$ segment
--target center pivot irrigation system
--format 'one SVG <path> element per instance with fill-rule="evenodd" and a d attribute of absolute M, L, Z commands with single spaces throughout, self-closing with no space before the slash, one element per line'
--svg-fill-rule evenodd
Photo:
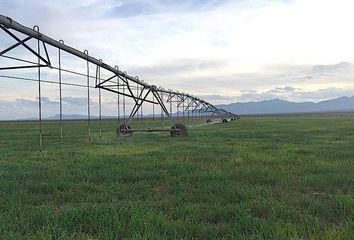
<path fill-rule="evenodd" d="M 94 89 L 98 90 L 99 104 L 100 136 L 101 139 L 101 122 L 102 118 L 101 103 L 101 89 L 116 94 L 117 94 L 117 117 L 120 123 L 116 130 L 117 136 L 124 136 L 131 135 L 135 131 L 166 131 L 170 132 L 171 136 L 182 136 L 187 135 L 187 128 L 184 124 L 177 122 L 182 118 L 207 118 L 209 123 L 213 119 L 219 118 L 223 122 L 239 119 L 238 116 L 225 110 L 220 109 L 209 103 L 199 98 L 186 93 L 166 89 L 145 83 L 137 77 L 131 76 L 120 70 L 118 66 L 113 67 L 105 63 L 101 60 L 90 56 L 87 50 L 83 52 L 64 44 L 63 40 L 57 41 L 41 33 L 37 25 L 31 29 L 20 24 L 8 17 L 0 15 L 0 27 L 4 34 L 16 42 L 3 50 L 0 48 L 0 57 L 4 59 L 1 66 L 0 65 L 0 78 L 27 81 L 33 81 L 38 83 L 38 110 L 40 133 L 40 149 L 42 149 L 42 104 L 41 83 L 59 84 L 60 108 L 61 140 L 63 137 L 62 123 L 63 119 L 62 98 L 62 85 L 87 88 L 87 113 L 89 140 L 90 138 L 90 122 L 91 118 L 90 109 L 90 90 Z M 171 125 L 168 129 L 164 128 L 131 129 L 131 120 L 140 113 L 140 117 L 143 118 L 143 104 L 152 104 L 153 110 L 152 118 L 155 114 L 155 106 L 159 106 L 161 110 L 161 114 L 171 121 Z M 82 61 L 85 70 L 80 72 L 76 69 L 69 69 L 62 66 L 63 57 L 62 56 L 63 52 L 68 55 Z M 87 80 L 85 84 L 79 84 L 72 82 L 67 82 L 63 81 L 63 73 L 67 73 L 82 77 Z M 22 55 L 14 57 L 8 54 L 20 47 L 36 59 L 33 61 L 26 60 Z M 58 72 L 56 81 L 42 79 L 43 72 L 43 68 Z M 9 74 L 1 74 L 16 71 L 24 70 L 31 71 L 32 75 L 28 74 L 24 77 L 20 77 Z M 132 99 L 133 103 L 130 113 L 126 114 L 126 98 Z M 54 56 L 50 54 L 49 48 L 53 48 L 57 57 L 57 64 L 53 64 L 53 60 Z M 22 65 L 13 65 L 13 61 Z M 92 74 L 92 68 L 94 68 L 94 74 Z M 11 60 L 12 64 L 7 61 Z M 31 78 L 27 76 L 35 76 Z"/>

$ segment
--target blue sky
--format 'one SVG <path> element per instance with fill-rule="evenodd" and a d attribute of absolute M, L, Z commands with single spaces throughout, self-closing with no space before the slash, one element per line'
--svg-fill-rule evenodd
<path fill-rule="evenodd" d="M 27 26 L 39 25 L 44 33 L 56 39 L 64 39 L 67 44 L 80 49 L 88 49 L 91 54 L 114 66 L 118 65 L 132 75 L 137 75 L 148 83 L 180 90 L 201 96 L 214 103 L 257 101 L 278 98 L 293 101 L 319 101 L 335 97 L 354 95 L 354 54 L 352 26 L 354 16 L 351 11 L 354 6 L 353 1 L 305 0 L 290 0 L 286 1 L 262 0 L 219 1 L 215 0 L 184 0 L 180 1 L 164 0 L 79 0 L 35 1 L 14 0 L 0 2 L 1 15 L 6 15 Z M 35 101 L 35 95 L 19 90 L 20 86 L 12 82 L 14 90 L 0 86 L 0 110 L 18 103 L 15 99 Z M 54 91 L 47 90 L 48 100 L 56 101 L 58 97 Z M 67 97 L 80 98 L 82 93 L 71 91 Z M 112 102 L 107 97 L 106 102 Z"/>

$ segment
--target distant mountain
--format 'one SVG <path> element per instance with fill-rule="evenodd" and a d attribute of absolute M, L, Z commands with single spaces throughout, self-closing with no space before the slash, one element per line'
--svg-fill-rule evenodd
<path fill-rule="evenodd" d="M 316 103 L 312 102 L 298 102 L 300 103 L 286 101 L 278 99 L 256 102 L 243 102 L 233 103 L 225 105 L 219 105 L 218 107 L 229 111 L 235 113 L 242 115 L 255 114 L 281 114 L 304 113 L 311 113 L 334 112 L 345 112 L 354 111 L 354 96 L 350 97 L 341 97 Z"/>

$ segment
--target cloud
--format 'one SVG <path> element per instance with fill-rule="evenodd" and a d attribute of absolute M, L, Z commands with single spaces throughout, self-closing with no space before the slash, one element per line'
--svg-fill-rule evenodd
<path fill-rule="evenodd" d="M 328 88 L 311 91 L 308 91 L 293 87 L 287 86 L 289 87 L 279 87 L 265 91 L 256 91 L 254 90 L 244 91 L 238 99 L 243 102 L 254 101 L 259 101 L 275 99 L 279 99 L 297 102 L 307 102 L 305 101 L 318 102 L 324 100 L 345 96 L 354 96 L 354 88 L 349 89 L 337 88 Z"/>
<path fill-rule="evenodd" d="M 274 99 L 281 99 L 286 100 L 286 97 L 284 96 L 272 93 L 272 90 L 263 92 L 261 90 L 260 92 L 255 90 L 250 90 L 246 91 L 243 91 L 239 98 L 237 99 L 241 102 L 261 101 L 265 100 Z"/>
<path fill-rule="evenodd" d="M 58 105 L 59 103 L 59 101 L 57 100 L 52 100 L 47 97 L 42 97 L 41 99 L 42 103 L 47 104 Z M 38 98 L 37 99 L 38 101 Z"/>
<path fill-rule="evenodd" d="M 272 93 L 286 93 L 293 92 L 298 90 L 302 90 L 300 89 L 289 86 L 284 86 L 286 87 L 277 87 L 267 92 Z"/>
<path fill-rule="evenodd" d="M 71 105 L 83 106 L 87 106 L 88 102 L 88 99 L 87 98 L 79 97 L 63 97 L 62 99 L 64 103 Z M 94 103 L 91 98 L 90 100 L 90 104 L 93 104 Z"/>
<path fill-rule="evenodd" d="M 280 81 L 289 81 L 301 83 L 302 82 L 315 82 L 319 83 L 324 82 L 330 83 L 331 79 L 336 79 L 337 83 L 341 81 L 349 82 L 349 79 L 353 77 L 354 69 L 353 63 L 349 62 L 339 62 L 339 63 L 323 65 L 304 65 L 302 64 L 298 65 L 288 64 L 269 66 L 265 69 L 272 72 L 276 71 L 279 75 L 276 75 L 276 79 Z"/>
<path fill-rule="evenodd" d="M 318 65 L 313 66 L 312 70 L 314 73 L 329 74 L 335 73 L 339 72 L 352 71 L 354 68 L 353 64 L 349 62 L 340 62 L 336 64 Z"/>
<path fill-rule="evenodd" d="M 230 96 L 214 95 L 198 95 L 199 98 L 209 100 L 220 100 L 224 101 L 227 100 L 231 100 L 235 99 L 235 96 Z"/>
<path fill-rule="evenodd" d="M 121 2 L 116 6 L 112 7 L 105 15 L 110 17 L 114 17 L 121 18 L 131 17 L 148 14 L 151 14 L 157 11 L 156 6 L 154 6 L 153 1 L 149 3 L 145 1 L 130 1 L 128 2 Z"/>
<path fill-rule="evenodd" d="M 317 102 L 323 100 L 324 100 L 345 96 L 349 97 L 354 96 L 354 88 L 345 89 L 341 88 L 337 88 L 333 87 L 334 88 L 318 89 L 320 90 L 310 91 L 303 91 L 297 92 L 294 98 L 299 99 L 304 99 L 308 101 L 313 101 Z"/>
<path fill-rule="evenodd" d="M 237 100 L 238 99 L 237 96 L 233 96 L 217 95 L 213 94 L 215 95 L 197 95 L 197 97 L 206 101 L 211 102 L 214 104 L 222 104 L 226 102 L 233 102 Z"/>
<path fill-rule="evenodd" d="M 15 106 L 20 106 L 24 107 L 29 106 L 33 106 L 38 105 L 38 101 L 36 101 L 25 99 L 16 99 Z"/>
<path fill-rule="evenodd" d="M 116 18 L 130 18 L 145 15 L 160 14 L 184 12 L 192 12 L 209 11 L 225 4 L 231 2 L 227 0 L 204 0 L 206 1 L 198 0 L 183 0 L 179 1 L 163 0 L 125 0 L 116 2 L 105 14 L 105 16 Z M 247 2 L 245 1 L 240 1 L 237 2 Z"/>
<path fill-rule="evenodd" d="M 132 67 L 132 72 L 136 72 L 142 75 L 147 77 L 153 79 L 157 77 L 163 77 L 170 76 L 175 78 L 177 76 L 194 73 L 197 71 L 205 71 L 214 69 L 219 68 L 227 64 L 227 59 L 191 59 L 185 58 L 183 59 L 176 59 L 168 60 L 170 59 L 165 59 L 155 64 L 151 64 L 147 66 L 136 67 L 136 68 Z"/>

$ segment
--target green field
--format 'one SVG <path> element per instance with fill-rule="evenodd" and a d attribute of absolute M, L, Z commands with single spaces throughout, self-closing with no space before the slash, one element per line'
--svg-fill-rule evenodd
<path fill-rule="evenodd" d="M 32 122 L 0 122 L 0 239 L 218 239 L 354 239 L 354 117 L 308 117 L 248 118 L 224 124 L 201 125 L 194 122 L 187 138 L 172 138 L 166 133 L 139 133 L 130 138 L 118 139 L 114 136 L 115 121 L 104 121 L 102 142 L 98 141 L 98 122 L 93 123 L 93 140 L 90 144 L 86 138 L 86 122 L 65 122 L 64 143 L 60 145 L 58 123 L 48 121 L 44 126 L 44 151 L 40 154 L 38 150 L 37 124 Z"/>

